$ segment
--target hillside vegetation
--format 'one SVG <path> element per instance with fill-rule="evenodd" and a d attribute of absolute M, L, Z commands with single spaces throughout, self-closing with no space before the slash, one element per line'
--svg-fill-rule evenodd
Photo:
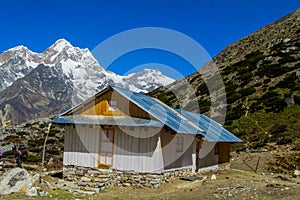
<path fill-rule="evenodd" d="M 233 150 L 241 151 L 265 148 L 269 149 L 277 145 L 291 145 L 291 149 L 296 155 L 293 161 L 298 169 L 300 166 L 299 152 L 300 136 L 300 8 L 293 13 L 257 31 L 229 46 L 217 55 L 213 60 L 218 68 L 223 80 L 225 86 L 227 101 L 225 127 L 243 140 L 245 142 L 233 145 Z M 166 87 L 162 87 L 150 93 L 150 95 L 159 99 L 169 105 L 173 107 L 204 113 L 210 115 L 210 109 L 211 101 L 209 91 L 201 75 L 209 73 L 211 63 L 207 63 L 200 71 L 189 76 Z M 181 86 L 187 82 L 194 88 L 195 92 L 188 90 Z M 199 109 L 192 105 L 194 101 L 198 101 Z M 214 118 L 218 121 L 218 116 Z"/>

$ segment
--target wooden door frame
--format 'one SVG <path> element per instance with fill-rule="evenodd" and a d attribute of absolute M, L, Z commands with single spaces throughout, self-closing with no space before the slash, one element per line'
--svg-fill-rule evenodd
<path fill-rule="evenodd" d="M 98 167 L 101 168 L 108 168 L 112 166 L 113 166 L 114 149 L 114 145 L 115 129 L 113 128 L 100 128 L 99 136 L 99 140 L 98 143 L 99 141 L 98 156 Z M 102 134 L 106 133 L 103 131 L 107 131 L 108 134 L 109 131 L 113 131 L 113 136 L 112 141 L 110 141 L 112 144 L 112 153 L 111 151 L 112 157 L 111 156 L 112 161 L 111 164 L 109 164 L 101 163 L 101 155 L 102 151 L 101 153 L 102 143 Z M 107 138 L 107 135 L 106 136 Z"/>

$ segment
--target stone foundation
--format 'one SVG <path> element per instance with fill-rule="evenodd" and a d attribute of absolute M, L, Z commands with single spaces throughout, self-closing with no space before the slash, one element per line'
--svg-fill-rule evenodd
<path fill-rule="evenodd" d="M 113 186 L 118 186 L 131 187 L 129 186 L 140 187 L 157 188 L 164 183 L 172 181 L 179 177 L 188 176 L 192 176 L 193 174 L 190 168 L 178 170 L 167 172 L 161 174 L 157 174 L 141 173 L 129 171 L 120 171 L 109 169 L 89 168 L 85 167 L 73 166 L 64 166 L 63 171 L 63 178 L 68 181 L 71 181 L 76 184 L 83 189 L 91 189 L 95 190 L 96 188 L 100 191 Z"/>

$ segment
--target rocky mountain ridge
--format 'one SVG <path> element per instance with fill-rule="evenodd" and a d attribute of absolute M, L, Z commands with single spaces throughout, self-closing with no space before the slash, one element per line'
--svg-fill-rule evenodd
<path fill-rule="evenodd" d="M 41 53 L 35 53 L 31 51 L 26 47 L 20 46 L 10 49 L 0 55 L 0 114 L 3 122 L 12 119 L 15 124 L 39 117 L 44 117 L 53 114 L 58 114 L 75 105 L 98 92 L 109 84 L 117 85 L 138 92 L 148 92 L 160 86 L 172 83 L 174 80 L 164 75 L 157 70 L 147 69 L 137 73 L 130 74 L 126 76 L 121 76 L 102 68 L 88 49 L 81 49 L 77 47 L 73 47 L 69 42 L 64 39 L 60 39 L 51 46 Z"/>

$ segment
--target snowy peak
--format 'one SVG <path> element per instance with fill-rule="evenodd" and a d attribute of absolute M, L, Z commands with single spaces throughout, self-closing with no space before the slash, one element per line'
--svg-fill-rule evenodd
<path fill-rule="evenodd" d="M 10 59 L 14 57 L 17 57 L 31 61 L 35 55 L 35 53 L 31 51 L 26 47 L 21 45 L 21 46 L 14 47 L 4 52 L 0 55 L 0 63 L 2 64 L 6 62 Z"/>
<path fill-rule="evenodd" d="M 71 43 L 64 39 L 58 39 L 54 44 L 49 47 L 49 48 L 54 50 L 58 52 L 62 51 L 64 48 L 69 47 L 73 47 L 71 44 Z"/>
<path fill-rule="evenodd" d="M 143 82 L 150 83 L 155 83 L 153 82 L 163 85 L 167 85 L 173 83 L 175 80 L 162 74 L 162 72 L 158 70 L 150 69 L 143 69 L 142 71 L 135 73 L 130 74 L 124 77 L 124 79 L 130 80 L 129 79 L 134 80 L 145 81 Z"/>
<path fill-rule="evenodd" d="M 130 90 L 140 92 L 145 92 L 145 93 L 153 90 L 161 86 L 163 86 L 168 85 L 174 82 L 175 80 L 164 75 L 158 70 L 150 69 L 145 69 L 141 71 L 136 73 L 133 73 L 123 77 L 124 83 L 125 81 L 128 85 Z"/>
<path fill-rule="evenodd" d="M 99 66 L 98 62 L 97 61 L 88 49 L 81 49 L 77 47 L 74 47 L 71 43 L 64 39 L 59 39 L 42 53 L 44 58 L 44 63 L 48 65 L 52 66 L 58 63 L 58 62 L 65 61 L 69 60 L 78 64 L 90 66 L 92 65 L 94 66 L 95 65 Z M 69 64 L 71 64 L 70 61 Z"/>

